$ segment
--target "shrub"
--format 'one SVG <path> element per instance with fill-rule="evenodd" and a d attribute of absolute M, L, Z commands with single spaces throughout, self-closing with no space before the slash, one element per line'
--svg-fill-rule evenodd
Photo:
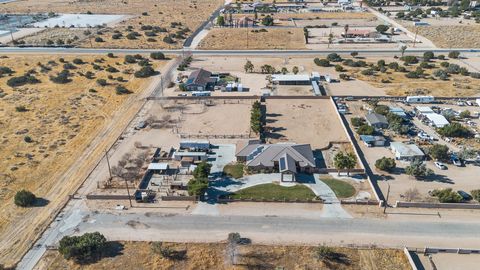
<path fill-rule="evenodd" d="M 50 76 L 50 80 L 55 83 L 60 84 L 65 84 L 70 82 L 73 81 L 69 78 L 70 74 L 68 70 L 63 70 L 55 76 Z"/>
<path fill-rule="evenodd" d="M 65 63 L 63 66 L 64 69 L 67 70 L 72 70 L 77 68 L 76 66 L 70 63 Z"/>
<path fill-rule="evenodd" d="M 78 58 L 76 58 L 72 60 L 73 63 L 79 65 L 85 64 L 85 63 L 82 59 Z"/>
<path fill-rule="evenodd" d="M 95 42 L 102 43 L 100 42 L 104 42 L 103 38 L 99 37 L 96 37 L 95 40 Z"/>
<path fill-rule="evenodd" d="M 440 70 L 435 70 L 433 73 L 434 76 L 437 77 L 442 80 L 448 80 L 448 73 L 446 71 L 439 69 Z"/>
<path fill-rule="evenodd" d="M 449 58 L 453 58 L 454 59 L 459 58 L 460 54 L 460 52 L 456 51 L 453 51 L 449 52 L 448 56 Z"/>
<path fill-rule="evenodd" d="M 114 58 L 115 57 L 113 53 L 109 53 L 108 52 L 107 57 L 112 58 Z"/>
<path fill-rule="evenodd" d="M 469 110 L 466 110 L 462 111 L 459 115 L 460 118 L 470 118 L 471 116 L 471 112 Z"/>
<path fill-rule="evenodd" d="M 140 69 L 140 70 L 135 72 L 134 75 L 135 77 L 140 78 L 146 78 L 155 75 L 155 72 L 153 68 L 149 66 L 145 66 Z"/>
<path fill-rule="evenodd" d="M 462 201 L 462 197 L 456 192 L 454 191 L 450 188 L 445 188 L 447 189 L 442 189 L 438 190 L 438 189 L 432 191 L 431 195 L 438 198 L 440 203 L 458 203 Z"/>
<path fill-rule="evenodd" d="M 108 85 L 107 81 L 104 79 L 97 79 L 96 82 L 98 85 L 103 87 L 104 86 Z"/>
<path fill-rule="evenodd" d="M 13 77 L 11 78 L 7 81 L 7 85 L 11 87 L 17 87 L 22 86 L 28 84 L 33 84 L 40 83 L 40 80 L 39 80 L 32 75 L 28 74 L 25 75 L 17 77 Z"/>
<path fill-rule="evenodd" d="M 105 251 L 107 246 L 107 242 L 105 237 L 97 231 L 93 233 L 86 233 L 81 236 L 65 236 L 60 240 L 59 245 L 59 252 L 63 255 L 65 259 L 69 260 L 71 259 L 79 263 L 86 263 L 95 261 L 102 257 Z"/>
<path fill-rule="evenodd" d="M 480 189 L 476 189 L 478 190 L 473 190 L 472 189 L 471 194 L 473 198 L 473 199 L 479 202 L 480 202 Z"/>
<path fill-rule="evenodd" d="M 315 57 L 314 62 L 317 66 L 328 67 L 330 66 L 330 62 L 326 59 L 322 59 L 316 58 Z"/>
<path fill-rule="evenodd" d="M 385 25 L 378 25 L 377 27 L 376 25 L 376 30 L 377 32 L 382 33 L 386 32 L 389 28 L 389 26 Z"/>
<path fill-rule="evenodd" d="M 364 124 L 365 125 L 361 125 L 357 130 L 357 133 L 360 135 L 373 135 L 375 131 L 375 129 L 371 126 Z"/>
<path fill-rule="evenodd" d="M 23 189 L 17 192 L 14 197 L 14 201 L 15 205 L 22 207 L 26 207 L 31 206 L 35 203 L 36 199 L 36 196 L 31 192 Z"/>
<path fill-rule="evenodd" d="M 415 160 L 411 161 L 410 165 L 405 168 L 405 171 L 407 175 L 413 176 L 416 178 L 421 178 L 432 175 L 433 173 L 433 171 L 432 170 L 427 168 L 425 164 L 420 160 Z"/>
<path fill-rule="evenodd" d="M 30 143 L 33 142 L 32 138 L 30 136 L 26 135 L 25 137 L 24 135 L 24 140 L 26 143 Z"/>
<path fill-rule="evenodd" d="M 108 66 L 105 70 L 110 73 L 115 73 L 120 71 L 114 67 L 109 66 L 109 68 Z"/>
<path fill-rule="evenodd" d="M 116 33 L 112 35 L 112 39 L 120 39 L 122 36 L 122 34 L 120 33 Z"/>
<path fill-rule="evenodd" d="M 131 40 L 135 40 L 137 37 L 137 35 L 133 32 L 131 32 L 127 34 L 126 37 L 127 39 Z"/>
<path fill-rule="evenodd" d="M 25 106 L 16 106 L 15 108 L 17 112 L 26 112 L 27 110 Z"/>
<path fill-rule="evenodd" d="M 168 44 L 172 44 L 176 42 L 171 38 L 172 37 L 167 36 L 166 35 L 163 39 L 163 43 L 164 42 Z"/>
<path fill-rule="evenodd" d="M 342 60 L 341 56 L 336 53 L 332 53 L 327 55 L 327 60 L 331 62 L 341 62 Z"/>
<path fill-rule="evenodd" d="M 480 79 L 480 72 L 471 72 L 470 74 L 470 78 L 471 77 L 475 79 Z"/>
<path fill-rule="evenodd" d="M 191 196 L 199 196 L 204 194 L 208 188 L 208 179 L 206 178 L 193 178 L 195 179 L 191 179 L 188 183 L 188 194 Z"/>
<path fill-rule="evenodd" d="M 129 64 L 136 63 L 136 58 L 134 56 L 130 55 L 126 55 L 124 59 L 124 62 Z"/>
<path fill-rule="evenodd" d="M 350 76 L 348 74 L 342 73 L 340 75 L 339 73 L 339 77 L 342 81 L 343 80 L 347 81 L 350 80 Z"/>
<path fill-rule="evenodd" d="M 375 105 L 374 112 L 385 116 L 389 114 L 390 110 L 388 106 L 386 105 L 377 105 L 376 107 Z"/>
<path fill-rule="evenodd" d="M 129 94 L 132 93 L 132 92 L 128 90 L 128 89 L 121 85 L 117 85 L 115 89 L 116 90 L 116 94 L 119 95 Z"/>
<path fill-rule="evenodd" d="M 343 72 L 344 70 L 343 66 L 338 64 L 336 65 L 335 66 L 335 70 L 338 72 Z"/>
<path fill-rule="evenodd" d="M 369 69 L 362 70 L 361 73 L 361 74 L 366 76 L 370 76 L 374 75 L 374 71 L 373 70 L 369 68 Z"/>
<path fill-rule="evenodd" d="M 10 75 L 14 73 L 13 70 L 8 67 L 2 66 L 0 66 L 0 77 L 2 77 L 4 75 Z"/>
<path fill-rule="evenodd" d="M 396 166 L 396 163 L 394 159 L 392 158 L 383 157 L 375 161 L 375 167 L 380 170 L 389 172 L 393 170 Z"/>
<path fill-rule="evenodd" d="M 154 59 L 155 60 L 161 60 L 165 59 L 165 55 L 161 52 L 153 52 L 150 54 L 150 58 Z"/>
<path fill-rule="evenodd" d="M 415 56 L 408 55 L 406 56 L 401 57 L 401 60 L 404 61 L 405 66 L 406 65 L 410 64 L 414 64 L 418 63 L 418 58 Z"/>

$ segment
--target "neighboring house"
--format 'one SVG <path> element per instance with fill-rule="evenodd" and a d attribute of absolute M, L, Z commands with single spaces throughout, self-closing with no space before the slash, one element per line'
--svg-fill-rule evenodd
<path fill-rule="evenodd" d="M 390 145 L 391 149 L 394 154 L 396 159 L 398 160 L 402 160 L 409 161 L 416 159 L 423 159 L 424 155 L 423 151 L 416 145 L 414 144 L 406 144 L 399 142 L 391 142 Z"/>
<path fill-rule="evenodd" d="M 236 155 L 237 161 L 244 162 L 249 170 L 260 172 L 261 171 L 280 172 L 282 176 L 280 181 L 295 181 L 296 175 L 300 172 L 313 173 L 315 167 L 315 160 L 310 144 L 304 144 L 283 143 L 273 144 L 262 144 L 257 141 L 253 141 L 255 142 L 249 143 L 239 150 Z"/>
<path fill-rule="evenodd" d="M 198 69 L 190 74 L 185 85 L 186 89 L 189 91 L 205 91 L 213 89 L 214 85 L 215 85 L 216 79 L 211 77 L 212 73 L 203 69 Z"/>
<path fill-rule="evenodd" d="M 360 135 L 361 142 L 362 141 L 363 141 L 367 147 L 378 146 L 385 146 L 386 142 L 386 141 L 385 137 L 381 136 L 364 135 Z"/>
<path fill-rule="evenodd" d="M 247 16 L 244 17 L 240 18 L 236 21 L 236 27 L 244 28 L 251 27 L 255 26 L 255 20 Z"/>
<path fill-rule="evenodd" d="M 383 129 L 388 127 L 388 123 L 387 118 L 383 115 L 375 113 L 368 113 L 365 118 L 368 124 L 373 127 L 379 129 Z"/>

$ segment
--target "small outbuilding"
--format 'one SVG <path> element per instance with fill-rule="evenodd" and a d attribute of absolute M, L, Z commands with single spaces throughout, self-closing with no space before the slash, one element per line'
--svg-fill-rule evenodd
<path fill-rule="evenodd" d="M 281 85 L 310 85 L 311 81 L 310 76 L 306 74 L 286 75 L 278 74 L 274 74 L 276 75 L 272 75 L 272 82 Z"/>
<path fill-rule="evenodd" d="M 435 113 L 430 113 L 425 115 L 427 119 L 428 119 L 432 126 L 439 128 L 441 128 L 449 124 L 449 121 L 442 115 Z"/>
<path fill-rule="evenodd" d="M 364 135 L 360 135 L 360 138 L 364 143 L 367 147 L 380 146 L 385 146 L 386 142 L 386 141 L 385 137 L 381 136 Z"/>

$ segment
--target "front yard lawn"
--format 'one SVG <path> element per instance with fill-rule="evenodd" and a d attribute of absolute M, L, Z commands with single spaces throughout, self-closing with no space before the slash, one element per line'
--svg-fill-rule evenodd
<path fill-rule="evenodd" d="M 237 163 L 235 164 L 231 164 L 225 165 L 225 166 L 223 170 L 224 174 L 233 178 L 237 179 L 243 177 L 244 167 L 245 166 L 241 163 Z"/>
<path fill-rule="evenodd" d="M 342 198 L 347 198 L 351 197 L 356 193 L 356 189 L 350 184 L 344 181 L 339 180 L 331 178 L 324 178 L 319 180 L 323 181 L 326 184 L 333 190 L 337 197 Z"/>
<path fill-rule="evenodd" d="M 297 199 L 301 200 L 314 199 L 316 196 L 311 189 L 303 185 L 297 185 L 290 187 L 286 187 L 276 184 L 262 184 L 256 186 L 250 187 L 239 191 L 232 195 L 232 197 L 238 199 L 238 198 L 267 199 L 293 200 Z"/>

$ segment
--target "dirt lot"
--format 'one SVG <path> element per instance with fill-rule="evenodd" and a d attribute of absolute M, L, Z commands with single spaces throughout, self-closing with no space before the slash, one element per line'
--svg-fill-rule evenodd
<path fill-rule="evenodd" d="M 266 136 L 267 140 L 272 143 L 283 141 L 292 141 L 296 143 L 306 143 L 311 144 L 313 149 L 327 147 L 331 141 L 348 141 L 348 137 L 344 131 L 340 120 L 336 115 L 334 106 L 329 99 L 307 99 L 285 100 L 270 99 L 266 101 L 267 125 L 269 131 Z"/>
<path fill-rule="evenodd" d="M 433 270 L 433 269 L 429 260 L 427 256 L 431 256 L 433 262 L 437 268 L 439 270 L 474 270 L 478 268 L 478 263 L 480 260 L 480 255 L 476 254 L 455 254 L 439 253 L 435 254 L 425 255 L 421 253 L 417 253 L 418 256 L 425 270 Z"/>
<path fill-rule="evenodd" d="M 432 41 L 437 47 L 444 48 L 476 48 L 480 47 L 480 39 L 477 37 L 480 36 L 480 25 L 443 25 L 441 26 L 432 26 L 418 27 L 418 34 Z M 415 32 L 415 29 L 410 26 L 408 28 L 410 31 Z"/>
<path fill-rule="evenodd" d="M 61 40 L 66 43 L 70 42 L 75 43 L 75 40 L 82 40 L 88 37 L 84 34 L 84 30 L 76 29 L 54 28 L 48 28 L 50 29 L 45 29 L 40 32 L 24 37 L 19 40 L 21 42 L 25 42 L 25 44 L 30 44 L 41 45 L 45 46 L 49 40 L 55 42 Z"/>
<path fill-rule="evenodd" d="M 226 244 L 221 243 L 203 244 L 186 244 L 164 243 L 164 245 L 179 251 L 186 250 L 186 259 L 177 261 L 163 258 L 152 251 L 150 243 L 142 242 L 125 242 L 119 244 L 121 250 L 117 256 L 103 259 L 96 263 L 84 266 L 79 266 L 65 260 L 55 251 L 49 251 L 36 268 L 41 269 L 112 269 L 121 264 L 125 269 L 275 269 L 279 267 L 286 269 L 360 269 L 365 270 L 382 269 L 391 270 L 410 269 L 406 258 L 401 250 L 360 249 L 335 248 L 334 251 L 344 255 L 344 260 L 324 262 L 316 258 L 316 247 L 302 246 L 274 246 L 252 245 L 240 246 L 235 256 L 235 265 L 232 265 L 230 257 L 226 252 Z"/>
<path fill-rule="evenodd" d="M 217 28 L 210 31 L 206 37 L 201 41 L 198 48 L 201 49 L 225 49 L 229 50 L 242 49 L 305 49 L 305 43 L 303 30 L 299 28 L 283 29 L 266 29 L 267 32 L 251 32 L 254 31 L 260 31 L 257 29 L 253 30 L 250 28 L 223 28 L 221 29 Z"/>
<path fill-rule="evenodd" d="M 3 155 L 0 161 L 0 183 L 1 187 L 0 198 L 2 202 L 0 229 L 3 239 L 7 241 L 10 229 L 24 225 L 25 215 L 35 215 L 37 221 L 45 220 L 49 214 L 44 212 L 52 211 L 65 197 L 57 198 L 57 192 L 51 189 L 59 184 L 60 178 L 92 142 L 92 141 L 114 116 L 116 112 L 124 109 L 123 104 L 134 102 L 136 98 L 150 83 L 151 79 L 137 79 L 130 73 L 120 73 L 123 71 L 140 69 L 137 64 L 122 64 L 120 59 L 103 57 L 103 63 L 95 63 L 101 67 L 114 66 L 121 72 L 114 73 L 115 77 L 123 76 L 123 81 L 107 80 L 109 85 L 101 87 L 96 84 L 97 77 L 107 79 L 108 72 L 93 69 L 94 60 L 102 58 L 92 56 L 64 57 L 65 61 L 71 63 L 74 58 L 81 58 L 86 63 L 75 65 L 76 69 L 72 71 L 71 82 L 64 84 L 56 84 L 50 81 L 49 76 L 55 75 L 63 69 L 58 56 L 29 56 L 12 56 L 1 61 L 1 65 L 12 68 L 15 72 L 14 76 L 21 76 L 28 70 L 33 70 L 40 83 L 13 88 L 6 85 L 9 75 L 0 79 L 0 92 L 4 92 L 0 101 L 0 135 L 2 139 L 0 151 Z M 23 188 L 30 190 L 46 202 L 50 201 L 50 207 L 42 207 L 23 209 L 14 206 L 12 198 L 15 192 Z M 19 240 L 15 244 L 9 243 L 8 249 L 12 254 L 3 251 L 1 260 L 5 263 L 11 263 L 13 253 L 23 252 L 23 247 L 18 245 L 28 244 Z M 128 95 L 116 95 L 115 90 L 116 85 L 123 85 L 134 94 Z M 32 237 L 33 230 L 38 228 L 24 228 L 22 235 L 15 235 L 24 238 Z M 76 74 L 80 73 L 84 74 L 88 71 L 94 72 L 94 80 Z M 79 183 L 71 180 L 62 188 L 71 189 Z M 154 61 L 154 66 L 157 70 L 167 62 Z M 26 111 L 20 112 L 21 106 L 24 106 Z M 48 65 L 47 61 L 56 61 Z"/>
<path fill-rule="evenodd" d="M 163 41 L 163 38 L 169 34 L 175 34 L 182 29 L 188 28 L 186 36 L 191 34 L 197 27 L 211 15 L 213 11 L 223 4 L 224 0 L 204 0 L 200 1 L 188 0 L 163 0 L 160 2 L 153 0 L 134 0 L 122 2 L 111 0 L 105 0 L 97 1 L 93 4 L 89 1 L 70 0 L 66 1 L 54 0 L 29 0 L 25 1 L 8 3 L 0 6 L 0 13 L 45 12 L 68 13 L 85 13 L 89 11 L 101 14 L 120 14 L 131 15 L 132 18 L 121 22 L 113 27 L 107 27 L 98 32 L 94 29 L 91 30 L 92 47 L 113 48 L 179 48 L 183 43 L 183 38 L 174 38 L 175 42 L 170 44 Z M 146 36 L 145 32 L 151 32 L 151 30 L 141 30 L 141 26 L 146 26 L 148 25 L 162 27 L 167 29 L 168 33 L 164 32 L 159 32 L 152 36 Z M 84 47 L 91 47 L 90 41 L 87 38 L 74 43 Z M 131 32 L 137 32 L 141 34 L 134 39 L 127 39 L 126 36 Z M 111 39 L 116 30 L 123 35 L 118 39 Z M 92 41 L 97 37 L 101 37 L 105 42 L 96 42 Z M 177 26 L 172 26 L 171 23 L 181 23 Z M 126 29 L 129 26 L 133 26 L 131 30 Z"/>

